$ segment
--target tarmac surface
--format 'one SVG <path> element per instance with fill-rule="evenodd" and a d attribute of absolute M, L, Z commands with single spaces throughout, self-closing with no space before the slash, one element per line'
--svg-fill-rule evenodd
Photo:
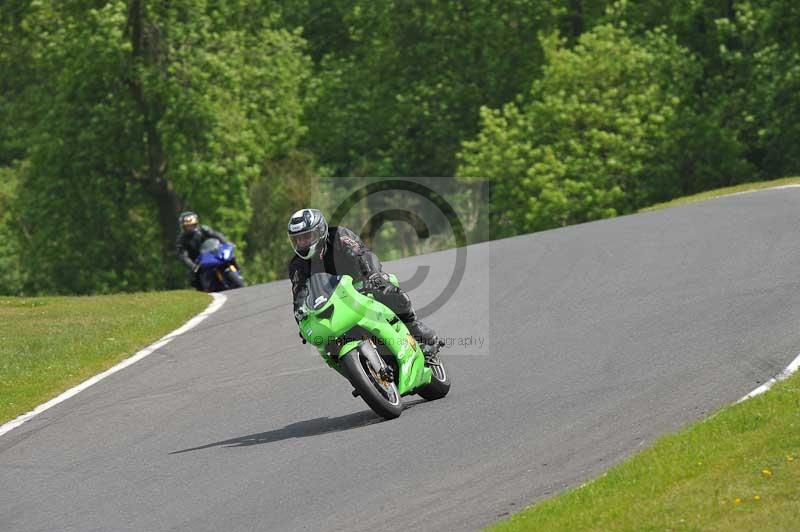
<path fill-rule="evenodd" d="M 433 403 L 409 395 L 402 417 L 384 423 L 359 399 L 351 397 L 349 384 L 326 365 L 311 347 L 300 343 L 292 315 L 288 280 L 228 292 L 229 301 L 203 323 L 155 353 L 0 437 L 0 531 L 250 531 L 475 530 L 494 522 L 532 502 L 596 476 L 657 438 L 736 400 L 782 370 L 800 351 L 800 188 L 756 192 L 466 247 L 464 276 L 444 306 L 425 319 L 451 344 L 442 353 L 453 383 L 449 396 Z M 418 309 L 435 299 L 450 279 L 456 260 L 455 250 L 388 262 L 384 268 L 408 280 L 419 265 L 431 267 L 426 280 L 410 294 Z"/>

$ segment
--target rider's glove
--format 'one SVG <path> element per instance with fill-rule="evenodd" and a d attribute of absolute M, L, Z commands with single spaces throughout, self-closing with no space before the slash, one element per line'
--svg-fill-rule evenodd
<path fill-rule="evenodd" d="M 385 291 L 391 285 L 388 274 L 381 272 L 375 272 L 368 277 L 365 284 L 368 288 L 374 291 Z"/>

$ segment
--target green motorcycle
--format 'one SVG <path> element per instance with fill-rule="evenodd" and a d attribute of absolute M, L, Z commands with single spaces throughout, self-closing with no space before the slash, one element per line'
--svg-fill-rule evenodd
<path fill-rule="evenodd" d="M 359 396 L 379 415 L 387 419 L 397 418 L 402 412 L 401 396 L 417 394 L 429 401 L 444 397 L 449 391 L 450 383 L 446 370 L 438 355 L 441 344 L 434 346 L 420 346 L 409 332 L 405 324 L 387 307 L 376 300 L 360 282 L 354 284 L 353 278 L 347 275 L 337 276 L 326 273 L 318 273 L 311 276 L 307 283 L 308 294 L 296 314 L 302 338 L 315 346 L 327 364 L 349 380 L 354 388 L 353 395 Z M 398 285 L 396 277 L 390 274 L 391 283 Z"/>

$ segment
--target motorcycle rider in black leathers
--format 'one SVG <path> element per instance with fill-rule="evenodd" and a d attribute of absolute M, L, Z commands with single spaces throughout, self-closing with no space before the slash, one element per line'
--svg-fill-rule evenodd
<path fill-rule="evenodd" d="M 342 226 L 329 228 L 323 215 L 318 209 L 301 209 L 291 216 L 288 226 L 288 236 L 296 253 L 289 265 L 289 277 L 291 281 L 295 312 L 299 309 L 307 293 L 306 282 L 312 274 L 324 272 L 334 275 L 346 274 L 364 282 L 364 286 L 374 295 L 375 299 L 387 306 L 406 324 L 411 334 L 423 345 L 436 346 L 438 341 L 435 331 L 418 319 L 406 292 L 390 283 L 388 275 L 382 271 L 382 266 L 378 258 L 361 240 L 354 232 Z"/>
<path fill-rule="evenodd" d="M 207 286 L 203 286 L 203 280 L 199 273 L 196 261 L 199 255 L 201 246 L 205 240 L 212 238 L 216 238 L 222 243 L 229 243 L 225 236 L 208 226 L 199 224 L 199 218 L 197 214 L 187 210 L 179 215 L 179 224 L 181 232 L 177 238 L 176 249 L 178 257 L 188 268 L 188 276 L 190 285 L 200 290 L 207 290 Z"/>

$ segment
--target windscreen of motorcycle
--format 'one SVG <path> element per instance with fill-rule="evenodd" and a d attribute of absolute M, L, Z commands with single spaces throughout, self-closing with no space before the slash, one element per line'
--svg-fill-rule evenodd
<path fill-rule="evenodd" d="M 210 253 L 214 255 L 218 253 L 220 245 L 220 241 L 215 238 L 211 238 L 205 240 L 202 244 L 200 249 L 200 253 Z"/>
<path fill-rule="evenodd" d="M 340 277 L 323 272 L 314 274 L 310 277 L 307 283 L 308 289 L 308 295 L 306 299 L 306 304 L 308 308 L 316 310 L 322 307 L 330 298 L 339 282 Z"/>

